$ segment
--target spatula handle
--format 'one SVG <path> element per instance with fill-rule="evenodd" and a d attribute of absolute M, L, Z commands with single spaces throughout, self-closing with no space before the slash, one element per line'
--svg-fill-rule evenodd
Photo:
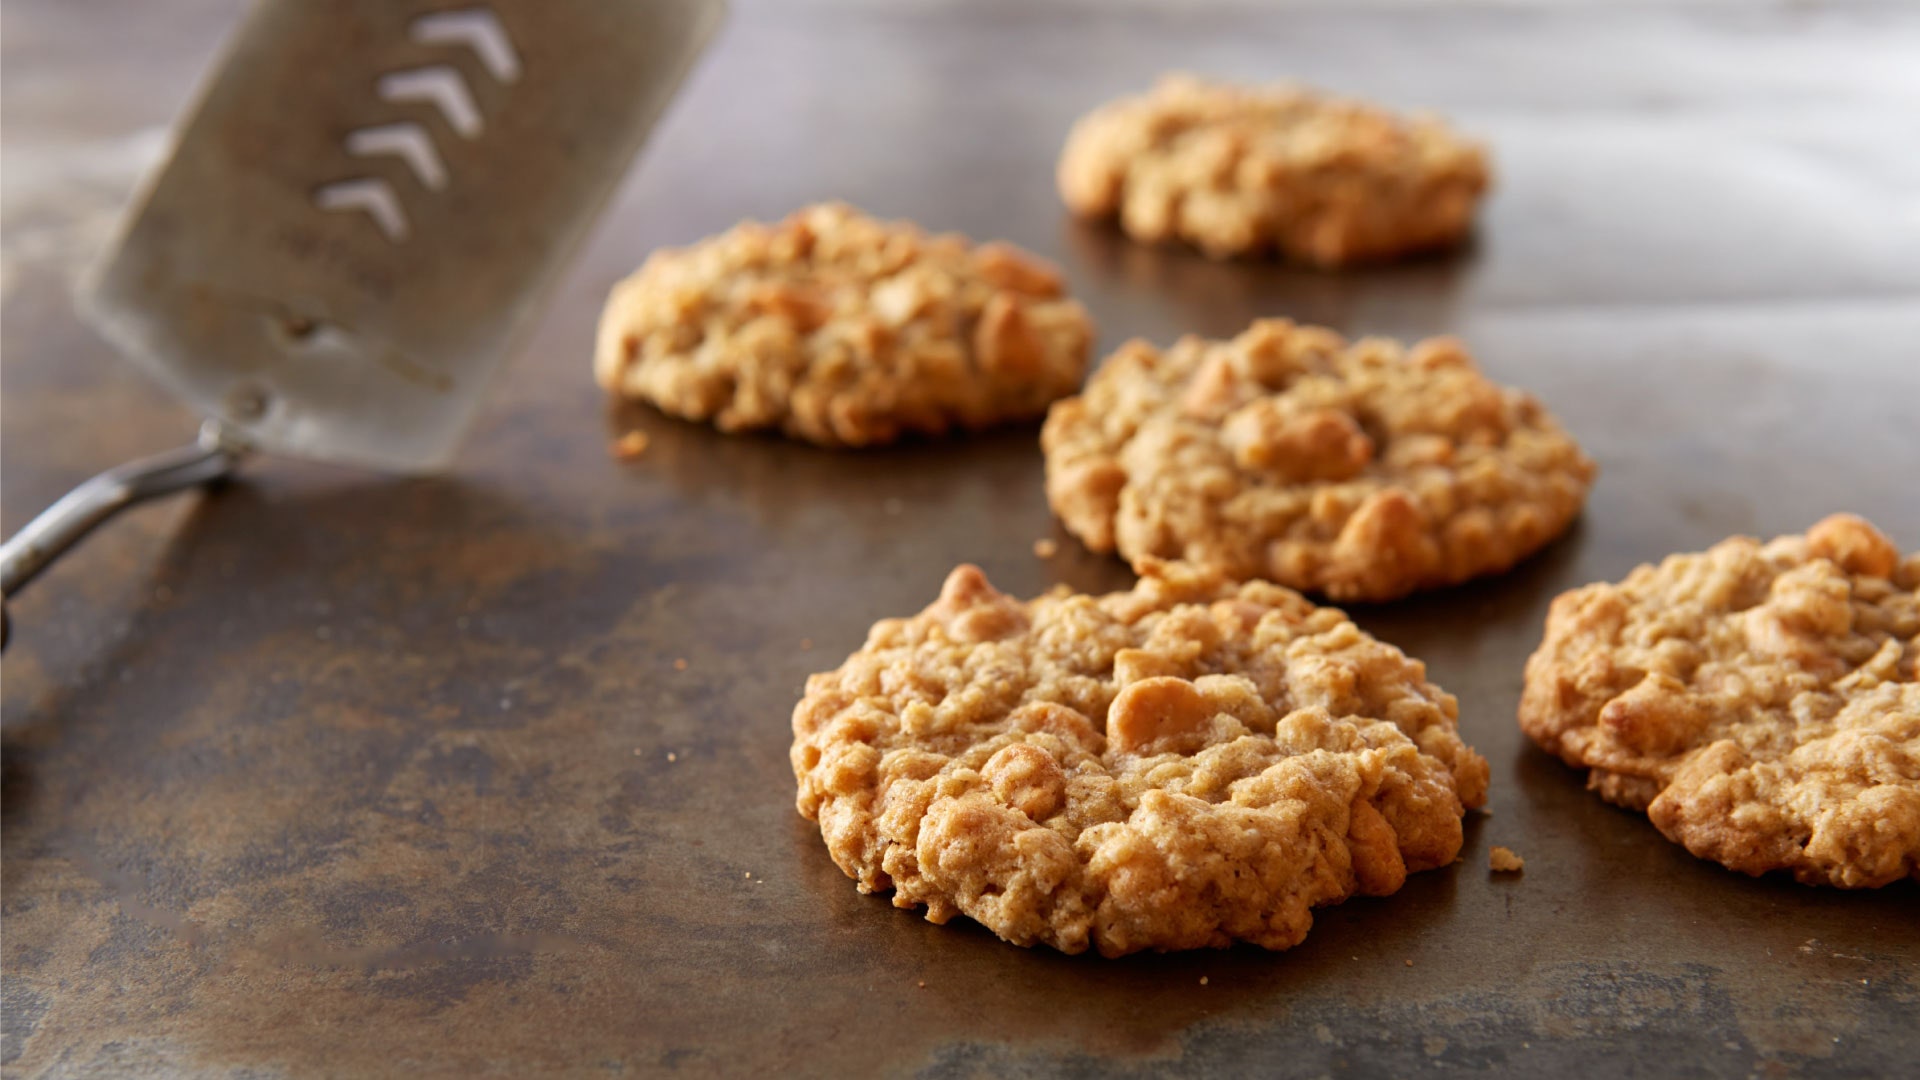
<path fill-rule="evenodd" d="M 195 444 L 111 468 L 82 483 L 0 545 L 0 604 L 30 582 L 43 568 L 97 526 L 123 508 L 154 497 L 219 480 L 232 472 L 247 450 L 220 421 L 209 420 L 204 423 Z M 0 647 L 6 640 L 4 608 L 0 608 Z"/>

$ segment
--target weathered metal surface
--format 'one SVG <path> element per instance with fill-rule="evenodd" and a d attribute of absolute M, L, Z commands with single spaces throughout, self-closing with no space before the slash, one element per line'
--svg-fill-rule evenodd
<path fill-rule="evenodd" d="M 1920 1057 L 1920 893 L 1909 885 L 1859 895 L 1737 876 L 1693 859 L 1524 743 L 1512 720 L 1524 658 L 1556 591 L 1737 532 L 1788 532 L 1844 507 L 1919 546 L 1920 224 L 1912 215 L 1920 105 L 1920 14 L 1899 6 L 1393 10 L 1114 16 L 1097 28 L 1065 15 L 926 4 L 904 13 L 741 5 L 446 478 L 407 481 L 269 460 L 217 496 L 144 510 L 95 538 L 18 600 L 5 668 L 0 963 L 8 1076 L 604 1073 L 1299 1074 L 1893 1075 Z M 1124 568 L 1084 553 L 1048 520 L 1033 429 L 868 454 L 830 453 L 604 409 L 586 364 L 603 289 L 649 250 L 823 195 L 1027 245 L 1059 258 L 1113 346 L 1131 334 L 1230 333 L 1256 314 L 1293 314 L 1357 331 L 1463 333 L 1494 374 L 1540 392 L 1604 466 L 1587 515 L 1572 535 L 1508 576 L 1355 615 L 1416 655 L 1463 701 L 1463 729 L 1494 764 L 1491 816 L 1470 819 L 1465 860 L 1384 898 L 1327 909 L 1301 948 L 1103 960 L 1013 949 L 962 923 L 940 928 L 855 892 L 790 805 L 787 716 L 806 673 L 838 662 L 876 617 L 918 609 L 957 560 L 978 560 L 1005 589 L 1123 587 Z M 1073 114 L 1167 66 L 1300 77 L 1447 111 L 1494 140 L 1502 177 L 1475 250 L 1454 258 L 1345 276 L 1207 263 L 1068 223 L 1049 190 L 1051 157 Z M 65 270 L 129 188 L 141 130 L 171 118 L 235 5 L 13 1 L 5 7 L 4 527 L 9 531 L 86 473 L 185 437 L 192 423 L 76 325 Z M 640 462 L 613 462 L 605 444 L 631 424 L 653 436 Z M 1484 860 L 1496 842 L 1528 857 L 1524 877 L 1493 881 Z M 1064 554 L 1044 563 L 1029 548 L 1051 534 Z"/>

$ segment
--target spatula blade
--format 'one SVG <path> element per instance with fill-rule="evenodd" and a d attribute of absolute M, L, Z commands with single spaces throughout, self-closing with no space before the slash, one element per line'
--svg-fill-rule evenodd
<path fill-rule="evenodd" d="M 461 5 L 393 0 L 267 0 L 254 8 L 179 134 L 178 143 L 81 297 L 88 318 L 124 351 L 202 413 L 221 418 L 269 451 L 402 470 L 444 465 L 491 376 L 517 340 L 722 15 L 722 0 L 503 0 Z"/>

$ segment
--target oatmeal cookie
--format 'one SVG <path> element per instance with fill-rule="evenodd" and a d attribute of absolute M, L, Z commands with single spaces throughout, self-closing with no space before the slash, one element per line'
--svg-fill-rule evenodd
<path fill-rule="evenodd" d="M 1457 340 L 1435 337 L 1407 349 L 1383 338 L 1348 342 L 1332 331 L 1268 319 L 1226 343 L 1187 337 L 1164 352 L 1138 340 L 1122 346 L 1092 378 L 1082 395 L 1055 403 L 1042 433 L 1049 502 L 1068 528 L 1096 551 L 1116 551 L 1137 565 L 1153 557 L 1184 559 L 1237 579 L 1263 578 L 1340 600 L 1384 600 L 1506 569 L 1562 532 L 1579 512 L 1596 468 L 1535 398 L 1486 380 Z"/>
<path fill-rule="evenodd" d="M 1461 847 L 1463 809 L 1483 802 L 1489 767 L 1456 733 L 1456 700 L 1426 680 L 1424 665 L 1360 631 L 1342 613 L 1265 582 L 1234 586 L 1189 566 L 1149 562 L 1133 591 L 1098 597 L 1057 590 L 1025 604 L 1000 593 L 972 565 L 954 569 L 936 602 L 913 618 L 882 620 L 838 671 L 812 676 L 793 717 L 797 809 L 819 823 L 831 855 L 864 893 L 891 889 L 898 907 L 924 906 L 935 923 L 965 914 L 1012 943 L 1106 954 L 1226 946 L 1237 940 L 1281 950 L 1303 941 L 1315 906 L 1397 891 L 1409 872 L 1448 865 Z"/>
<path fill-rule="evenodd" d="M 928 235 L 910 223 L 877 221 L 842 203 L 804 208 L 774 226 L 750 221 L 691 247 L 659 251 L 611 292 L 599 329 L 594 371 L 601 386 L 619 397 L 645 401 L 675 416 L 710 421 L 727 432 L 769 429 L 828 446 L 868 446 L 892 441 L 907 433 L 936 434 L 1032 417 L 1080 385 L 1094 328 L 1082 306 L 1066 297 L 1057 271 L 1004 242 L 973 245 L 957 234 Z"/>
<path fill-rule="evenodd" d="M 1788 869 L 1800 882 L 1865 889 L 1920 875 L 1920 555 L 1904 557 L 1874 526 L 1853 515 L 1834 515 L 1801 535 L 1765 543 L 1744 536 L 1636 569 L 1618 584 L 1598 583 L 1561 595 L 1551 607 L 1543 642 L 1528 661 L 1519 724 L 1541 746 L 1589 772 L 1588 786 L 1610 801 L 1646 813 L 1660 831 L 1696 855 L 1749 874 Z"/>
<path fill-rule="evenodd" d="M 1068 208 L 1085 218 L 1118 218 L 1127 234 L 1139 241 L 1183 240 L 1218 258 L 1276 250 L 1288 257 L 1324 266 L 1387 258 L 1455 243 L 1468 232 L 1477 201 L 1491 182 L 1485 152 L 1431 116 L 1399 117 L 1366 103 L 1333 99 L 1297 87 L 1244 88 L 1170 74 L 1147 94 L 1109 103 L 1084 117 L 1072 129 L 1056 171 L 1059 190 Z"/>

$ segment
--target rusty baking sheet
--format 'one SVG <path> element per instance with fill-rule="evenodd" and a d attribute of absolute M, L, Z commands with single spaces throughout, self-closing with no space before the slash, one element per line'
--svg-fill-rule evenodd
<path fill-rule="evenodd" d="M 1523 743 L 1513 721 L 1523 662 L 1555 592 L 1738 532 L 1793 532 L 1836 508 L 1865 512 L 1909 549 L 1919 546 L 1920 226 L 1909 205 L 1919 148 L 1887 137 L 1920 112 L 1911 61 L 1920 15 L 1899 5 L 1284 9 L 1115 14 L 1091 28 L 1070 12 L 932 2 L 905 8 L 850 2 L 736 6 L 736 13 L 447 478 L 414 482 L 274 461 L 218 496 L 149 509 L 87 546 L 20 600 L 5 666 L 0 1065 L 8 1076 L 687 1075 L 1899 1075 L 1920 1055 L 1920 893 L 1911 884 L 1858 895 L 1741 877 L 1696 860 Z M 1010 948 L 965 922 L 938 928 L 853 889 L 791 806 L 787 718 L 806 674 L 838 663 L 875 618 L 917 610 L 956 561 L 975 560 L 1008 590 L 1124 587 L 1124 567 L 1087 554 L 1049 520 L 1033 428 L 862 455 L 723 436 L 645 412 L 608 413 L 588 374 L 593 322 L 604 290 L 649 250 L 826 196 L 1030 246 L 1059 260 L 1113 347 L 1130 335 L 1229 334 L 1255 315 L 1289 314 L 1357 332 L 1464 334 L 1492 374 L 1542 395 L 1603 465 L 1588 513 L 1572 534 L 1509 576 L 1353 614 L 1420 657 L 1463 704 L 1463 731 L 1494 764 L 1491 815 L 1470 817 L 1462 863 L 1413 878 L 1400 894 L 1326 909 L 1302 947 L 1103 960 Z M 1049 188 L 1052 155 L 1073 115 L 1174 65 L 1233 75 L 1285 74 L 1448 112 L 1495 144 L 1501 181 L 1474 249 L 1453 257 L 1345 276 L 1211 263 L 1069 223 Z M 124 195 L 111 150 L 171 117 L 238 3 L 11 0 L 4 11 L 5 279 L 0 508 L 9 530 L 83 474 L 172 439 L 183 421 L 72 319 L 63 258 Z M 1485 864 L 1495 843 L 1526 856 L 1524 875 L 1493 879 Z M 616 461 L 607 444 L 635 427 L 651 438 L 638 460 Z"/>

